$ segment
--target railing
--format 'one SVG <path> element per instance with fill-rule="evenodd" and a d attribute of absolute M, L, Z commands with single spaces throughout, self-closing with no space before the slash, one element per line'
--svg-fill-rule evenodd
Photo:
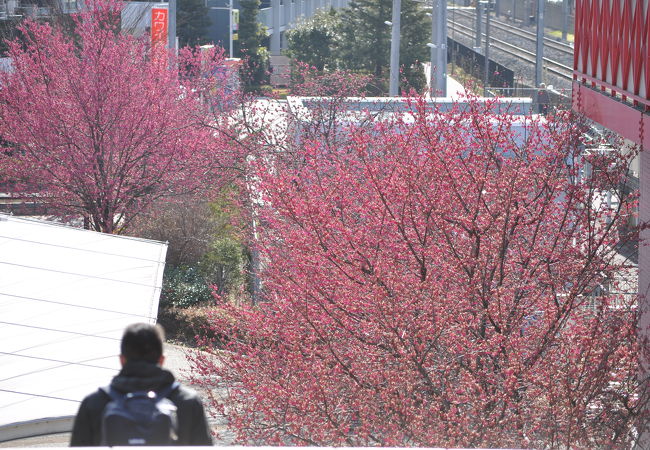
<path fill-rule="evenodd" d="M 61 1 L 54 3 L 53 6 L 41 6 L 37 4 L 23 4 L 20 6 L 16 6 L 16 2 L 10 2 L 0 3 L 0 19 L 7 19 L 12 17 L 21 16 L 35 18 L 47 18 L 57 14 L 68 14 L 78 11 L 78 2 L 75 0 L 61 0 Z"/>
<path fill-rule="evenodd" d="M 50 17 L 52 14 L 52 8 L 48 7 L 43 7 L 36 5 L 25 5 L 14 8 L 17 15 L 34 18 L 41 18 Z"/>
<path fill-rule="evenodd" d="M 543 114 L 555 110 L 566 110 L 571 109 L 571 89 L 538 89 L 526 87 L 498 88 L 489 87 L 489 91 L 492 95 L 500 97 L 528 97 L 532 99 L 534 112 Z"/>

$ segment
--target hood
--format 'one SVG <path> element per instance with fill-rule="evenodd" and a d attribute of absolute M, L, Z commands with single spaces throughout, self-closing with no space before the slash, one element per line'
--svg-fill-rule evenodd
<path fill-rule="evenodd" d="M 133 361 L 125 364 L 119 374 L 113 378 L 110 386 L 121 392 L 126 392 L 145 391 L 152 390 L 157 391 L 168 386 L 175 381 L 174 375 L 169 371 L 162 368 L 154 364 L 142 361 Z"/>

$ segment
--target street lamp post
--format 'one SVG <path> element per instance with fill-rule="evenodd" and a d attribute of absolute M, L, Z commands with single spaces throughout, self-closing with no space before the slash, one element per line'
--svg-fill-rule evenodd
<path fill-rule="evenodd" d="M 545 0 L 538 0 L 537 7 L 537 12 L 536 55 L 535 87 L 539 87 L 542 82 L 543 59 L 544 47 L 543 38 L 544 40 L 544 10 Z"/>
<path fill-rule="evenodd" d="M 452 45 L 451 54 L 451 62 L 452 78 L 455 74 L 455 52 L 456 48 L 455 43 L 455 26 L 452 29 L 452 41 L 454 44 Z M 456 0 L 453 0 L 452 21 L 455 25 L 456 6 Z"/>
<path fill-rule="evenodd" d="M 562 38 L 565 42 L 567 39 L 568 30 L 569 14 L 569 0 L 563 0 L 563 21 L 562 34 Z"/>
<path fill-rule="evenodd" d="M 176 27 L 177 5 L 177 0 L 169 0 L 168 11 L 168 49 L 176 49 Z"/>
<path fill-rule="evenodd" d="M 229 56 L 230 58 L 234 58 L 233 49 L 233 0 L 230 0 L 228 5 L 229 11 Z"/>
<path fill-rule="evenodd" d="M 271 40 L 270 45 L 271 55 L 276 56 L 281 54 L 281 36 L 280 32 L 281 20 L 280 10 L 281 4 L 280 0 L 272 0 L 271 4 L 272 10 L 272 21 L 273 33 L 271 36 Z"/>
<path fill-rule="evenodd" d="M 477 2 L 475 12 L 476 10 L 476 24 L 475 47 L 476 49 L 480 49 L 481 45 L 481 39 L 482 17 L 482 2 Z"/>
<path fill-rule="evenodd" d="M 393 0 L 392 15 L 392 21 L 390 22 L 392 27 L 390 59 L 390 73 L 389 96 L 394 97 L 398 95 L 399 69 L 400 30 L 401 0 Z"/>
<path fill-rule="evenodd" d="M 431 35 L 432 43 L 426 44 L 431 50 L 430 81 L 431 96 L 433 97 L 435 93 L 440 93 L 441 96 L 446 97 L 446 92 L 447 76 L 446 72 L 447 62 L 447 7 L 446 0 L 435 0 L 433 4 L 432 13 L 432 31 Z"/>
<path fill-rule="evenodd" d="M 484 2 L 481 2 L 485 8 L 486 14 L 486 37 L 485 41 L 484 62 L 484 97 L 487 97 L 488 92 L 489 76 L 489 49 L 490 27 L 490 1 L 488 0 Z"/>

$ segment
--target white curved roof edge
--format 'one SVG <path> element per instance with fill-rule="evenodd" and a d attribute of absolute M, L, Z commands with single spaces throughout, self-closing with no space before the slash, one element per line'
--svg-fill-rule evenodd
<path fill-rule="evenodd" d="M 119 368 L 118 358 L 121 335 L 126 326 L 135 322 L 156 323 L 167 244 L 159 242 L 105 234 L 38 220 L 6 215 L 0 215 L 0 344 L 0 422 L 2 439 L 6 439 L 4 430 L 16 423 L 49 423 L 47 418 L 71 416 L 76 413 L 80 400 L 99 386 L 107 384 Z"/>
<path fill-rule="evenodd" d="M 98 233 L 97 231 L 80 228 L 71 226 L 71 225 L 52 220 L 48 220 L 43 217 L 27 216 L 19 216 L 2 212 L 0 212 L 0 221 L 12 219 L 13 220 L 17 220 L 25 222 L 33 222 L 34 224 L 38 224 L 50 226 L 54 226 L 71 229 L 74 229 L 75 231 L 94 234 Z M 152 243 L 156 244 L 169 243 L 138 237 L 121 235 L 109 234 L 113 238 Z"/>
<path fill-rule="evenodd" d="M 5 442 L 23 438 L 39 436 L 72 431 L 74 416 L 63 416 L 57 417 L 44 418 L 21 422 L 13 423 L 5 425 L 0 425 L 0 442 Z"/>

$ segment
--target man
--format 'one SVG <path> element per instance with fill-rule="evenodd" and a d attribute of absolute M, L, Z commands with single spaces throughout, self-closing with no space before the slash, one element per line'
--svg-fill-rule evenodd
<path fill-rule="evenodd" d="M 539 90 L 537 95 L 538 107 L 538 112 L 543 115 L 547 115 L 549 109 L 550 99 L 545 83 L 540 83 Z"/>
<path fill-rule="evenodd" d="M 120 360 L 123 369 L 113 379 L 110 387 L 120 395 L 143 391 L 168 392 L 175 381 L 173 374 L 161 367 L 164 360 L 162 349 L 164 338 L 162 327 L 141 323 L 127 326 L 122 338 Z M 176 445 L 212 445 L 212 441 L 208 428 L 202 404 L 196 393 L 179 385 L 167 396 L 177 408 L 177 436 Z M 102 446 L 102 420 L 105 408 L 111 401 L 111 397 L 104 388 L 86 397 L 81 404 L 74 422 L 70 446 Z"/>

